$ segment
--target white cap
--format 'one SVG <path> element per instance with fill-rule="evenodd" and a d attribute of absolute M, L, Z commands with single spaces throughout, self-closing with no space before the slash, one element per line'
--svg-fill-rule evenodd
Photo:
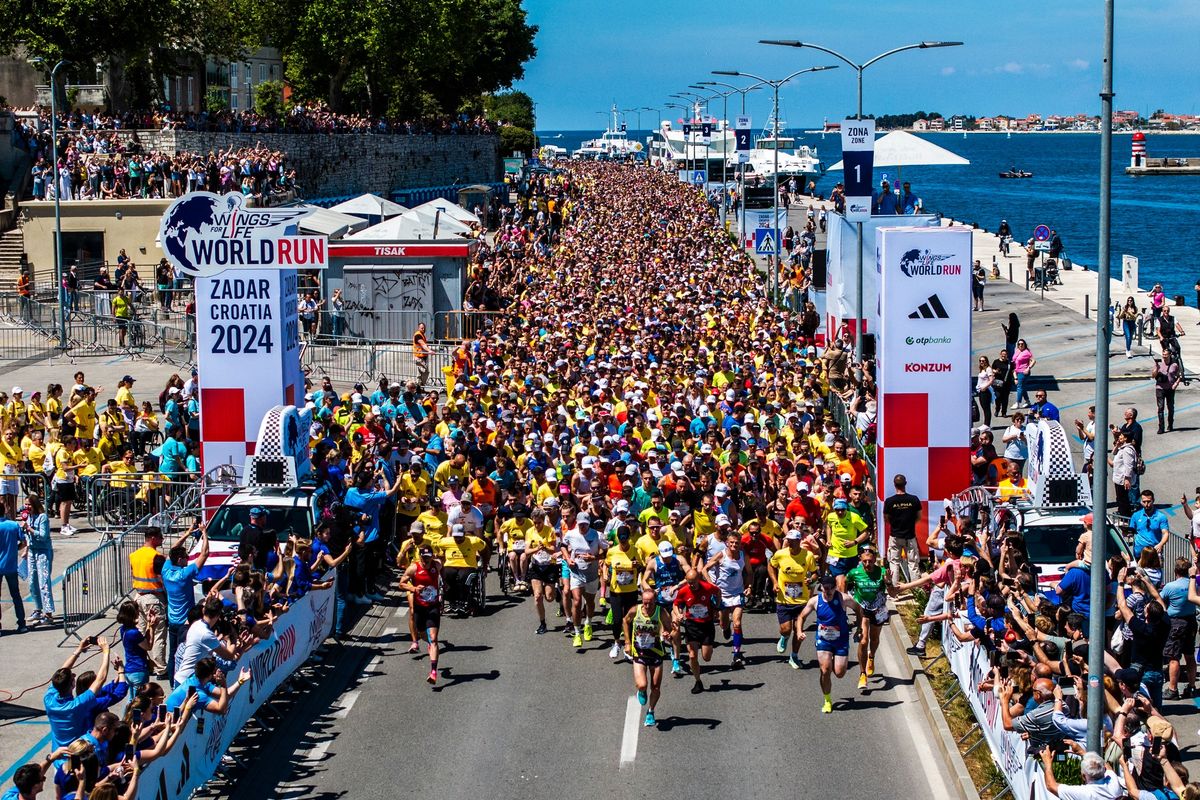
<path fill-rule="evenodd" d="M 552 497 L 546 499 L 542 504 L 544 508 L 557 508 L 560 504 L 557 498 Z"/>
<path fill-rule="evenodd" d="M 578 513 L 576 521 L 577 526 L 582 527 L 586 527 L 590 524 L 591 520 L 589 515 L 585 513 Z"/>
<path fill-rule="evenodd" d="M 547 469 L 544 476 L 546 480 L 556 480 L 558 476 L 556 469 Z"/>
<path fill-rule="evenodd" d="M 798 493 L 803 492 L 810 492 L 810 487 L 808 483 L 804 481 L 801 481 L 797 483 L 796 489 Z"/>
<path fill-rule="evenodd" d="M 848 473 L 842 473 L 840 476 L 840 480 L 843 482 L 853 482 L 853 476 Z"/>
<path fill-rule="evenodd" d="M 23 393 L 23 389 L 19 386 L 13 386 L 11 392 L 13 394 L 19 394 Z"/>
<path fill-rule="evenodd" d="M 674 546 L 668 541 L 665 540 L 660 542 L 658 547 L 660 555 L 665 556 L 669 556 L 674 555 Z"/>
<path fill-rule="evenodd" d="M 755 423 L 756 419 L 754 415 L 748 412 L 743 419 L 743 424 L 748 424 Z"/>
<path fill-rule="evenodd" d="M 791 529 L 786 533 L 784 538 L 787 540 L 800 541 L 803 539 L 803 535 L 801 531 L 796 529 Z"/>
<path fill-rule="evenodd" d="M 718 526 L 727 526 L 732 524 L 730 519 L 727 515 L 723 514 L 718 514 L 715 518 L 715 524 Z"/>
<path fill-rule="evenodd" d="M 674 475 L 679 476 L 684 476 L 684 469 L 683 464 L 679 461 L 674 461 L 671 465 L 671 470 Z"/>
<path fill-rule="evenodd" d="M 710 454 L 714 451 L 711 445 L 706 443 L 700 446 L 700 450 L 701 454 L 706 454 L 704 455 Z"/>
<path fill-rule="evenodd" d="M 454 524 L 451 529 L 451 533 L 453 537 L 460 537 L 466 535 L 466 531 L 464 525 L 460 524 Z"/>
<path fill-rule="evenodd" d="M 627 465 L 625 469 L 625 474 L 630 476 L 638 474 L 638 468 L 635 464 L 631 464 Z"/>
<path fill-rule="evenodd" d="M 624 500 L 618 500 L 614 505 L 614 513 L 626 513 L 630 510 L 630 506 L 628 502 Z"/>
<path fill-rule="evenodd" d="M 173 386 L 168 390 L 168 394 L 178 394 L 181 392 L 180 391 L 179 387 L 175 387 Z"/>
<path fill-rule="evenodd" d="M 590 469 L 595 467 L 596 461 L 595 457 L 591 456 L 585 456 L 582 461 L 582 467 L 585 469 Z"/>
<path fill-rule="evenodd" d="M 730 492 L 730 487 L 724 483 L 720 483 L 716 485 L 714 490 L 714 494 L 718 496 L 727 496 Z"/>

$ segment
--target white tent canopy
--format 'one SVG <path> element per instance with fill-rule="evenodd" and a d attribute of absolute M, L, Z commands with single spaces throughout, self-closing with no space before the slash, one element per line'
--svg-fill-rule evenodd
<path fill-rule="evenodd" d="M 470 228 L 465 224 L 454 219 L 445 214 L 437 215 L 435 236 L 435 213 L 431 211 L 425 212 L 419 207 L 350 235 L 346 239 L 384 241 L 450 240 L 461 240 L 462 236 L 470 232 Z"/>
<path fill-rule="evenodd" d="M 300 206 L 312 212 L 298 222 L 298 228 L 303 233 L 323 235 L 336 239 L 350 232 L 364 228 L 367 224 L 366 220 L 356 216 L 346 214 L 312 205 Z"/>
<path fill-rule="evenodd" d="M 404 206 L 370 193 L 367 193 L 332 206 L 330 210 L 344 214 L 373 217 L 378 216 L 386 219 L 403 213 L 408 209 Z"/>
<path fill-rule="evenodd" d="M 427 212 L 431 219 L 440 209 L 440 216 L 443 220 L 448 216 L 457 221 L 470 224 L 480 224 L 480 220 L 477 215 L 449 200 L 441 199 L 435 199 L 415 207 L 412 211 Z"/>
<path fill-rule="evenodd" d="M 893 131 L 875 140 L 873 167 L 937 166 L 946 165 L 969 165 L 969 160 L 926 140 L 904 131 Z M 843 170 L 843 162 L 839 161 L 828 170 Z"/>

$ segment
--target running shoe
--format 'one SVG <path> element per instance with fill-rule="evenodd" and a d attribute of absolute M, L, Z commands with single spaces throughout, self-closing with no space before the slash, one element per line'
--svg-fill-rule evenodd
<path fill-rule="evenodd" d="M 874 659 L 869 657 L 866 664 L 866 675 L 873 676 L 875 671 L 874 666 Z"/>
<path fill-rule="evenodd" d="M 606 597 L 599 597 L 598 604 L 599 608 L 604 608 L 608 605 Z"/>
<path fill-rule="evenodd" d="M 427 682 L 431 684 L 436 684 L 438 676 L 437 670 L 431 669 L 427 677 Z"/>
<path fill-rule="evenodd" d="M 743 655 L 739 652 L 733 654 L 731 664 L 731 668 L 740 670 L 745 668 L 745 660 Z"/>
<path fill-rule="evenodd" d="M 790 667 L 795 670 L 801 669 L 801 664 L 797 659 L 795 654 L 789 656 L 788 662 Z"/>
<path fill-rule="evenodd" d="M 674 659 L 672 667 L 672 674 L 674 678 L 681 678 L 688 674 L 682 667 L 678 661 Z"/>
<path fill-rule="evenodd" d="M 546 624 L 543 620 L 539 625 L 535 632 L 537 635 L 541 635 L 547 633 L 547 628 Z"/>
<path fill-rule="evenodd" d="M 573 637 L 572 644 L 573 648 L 582 648 L 582 639 L 579 633 L 575 633 Z"/>
<path fill-rule="evenodd" d="M 645 706 L 647 702 L 647 696 L 646 692 L 642 690 L 637 690 L 637 698 L 639 705 Z"/>
<path fill-rule="evenodd" d="M 564 613 L 562 608 L 560 606 L 556 611 L 556 617 L 560 618 L 564 617 Z"/>
<path fill-rule="evenodd" d="M 924 646 L 920 646 L 915 645 L 907 648 L 905 653 L 923 658 L 926 656 L 926 650 Z"/>
<path fill-rule="evenodd" d="M 655 715 L 652 710 L 648 710 L 645 717 L 644 724 L 645 727 L 655 727 L 656 723 Z"/>
<path fill-rule="evenodd" d="M 786 651 L 787 641 L 787 636 L 780 636 L 776 646 L 777 652 L 782 654 Z"/>
<path fill-rule="evenodd" d="M 620 647 L 618 643 L 614 642 L 610 649 L 609 654 L 610 659 L 618 660 L 622 652 Z"/>
<path fill-rule="evenodd" d="M 692 694 L 699 694 L 704 691 L 704 687 L 702 682 L 698 678 L 694 684 L 691 690 L 690 690 Z"/>
<path fill-rule="evenodd" d="M 821 710 L 822 713 L 832 713 L 832 703 L 830 699 L 826 698 L 823 703 Z"/>
<path fill-rule="evenodd" d="M 867 673 L 860 673 L 859 680 L 858 678 L 857 688 L 861 690 L 867 688 L 868 682 Z"/>
<path fill-rule="evenodd" d="M 583 629 L 583 639 L 586 641 L 592 641 L 593 637 L 593 632 L 592 627 L 589 623 L 585 623 Z"/>
<path fill-rule="evenodd" d="M 606 613 L 605 620 L 605 625 L 611 625 L 613 621 L 613 612 L 611 607 L 609 607 Z"/>
<path fill-rule="evenodd" d="M 77 535 L 77 530 L 73 526 L 67 525 L 63 525 L 59 533 L 64 536 L 71 537 Z"/>

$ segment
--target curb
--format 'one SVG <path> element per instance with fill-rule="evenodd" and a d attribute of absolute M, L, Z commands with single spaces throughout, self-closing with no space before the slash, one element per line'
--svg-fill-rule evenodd
<path fill-rule="evenodd" d="M 952 783 L 952 787 L 963 800 L 981 800 L 977 789 L 957 746 L 955 738 L 948 725 L 920 660 L 905 652 L 912 643 L 895 602 L 889 598 L 888 605 L 895 613 L 890 626 L 903 663 L 913 668 L 914 685 L 924 714 L 935 735 L 934 739 L 945 760 Z"/>

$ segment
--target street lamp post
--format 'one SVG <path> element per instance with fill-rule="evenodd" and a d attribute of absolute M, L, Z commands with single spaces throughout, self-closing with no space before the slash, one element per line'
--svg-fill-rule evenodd
<path fill-rule="evenodd" d="M 722 143 L 722 191 L 721 214 L 721 223 L 723 230 L 726 229 L 727 219 L 727 201 L 728 197 L 727 180 L 728 150 L 727 152 L 728 98 L 732 91 L 722 92 L 718 90 L 712 90 L 701 84 L 694 84 L 690 87 L 703 90 L 708 89 L 716 92 L 716 96 L 722 97 L 723 102 L 723 113 L 721 125 Z"/>
<path fill-rule="evenodd" d="M 1098 280 L 1095 421 L 1097 442 L 1107 442 L 1109 412 L 1109 347 L 1111 338 L 1110 289 L 1110 221 L 1111 217 L 1112 145 L 1114 0 L 1106 0 L 1102 77 L 1100 130 L 1101 134 L 1099 205 Z M 1100 752 L 1102 741 L 1104 702 L 1102 680 L 1104 673 L 1104 653 L 1102 647 L 1090 647 L 1088 661 L 1088 685 L 1086 746 L 1089 751 Z M 1106 501 L 1108 482 L 1108 464 L 1103 456 L 1095 458 L 1092 491 L 1094 529 L 1107 539 Z M 1104 607 L 1107 575 L 1097 564 L 1092 566 L 1090 580 L 1090 601 L 1097 610 Z M 1105 632 L 1104 616 L 1097 611 L 1092 613 L 1089 622 L 1089 641 L 1102 642 Z"/>
<path fill-rule="evenodd" d="M 63 278 L 62 234 L 60 196 L 62 186 L 59 173 L 59 164 L 57 146 L 57 124 L 56 79 L 59 69 L 72 63 L 65 59 L 58 61 L 50 71 L 51 121 L 55 214 L 55 273 L 59 298 L 59 329 L 60 337 L 59 346 L 64 349 L 67 345 L 66 324 L 66 316 L 69 297 L 64 287 Z M 47 63 L 41 58 L 34 58 L 33 63 L 40 65 Z"/>
<path fill-rule="evenodd" d="M 690 110 L 688 106 L 678 103 L 664 103 L 664 108 L 673 108 L 679 110 L 683 113 L 685 119 Z M 683 153 L 685 162 L 684 166 L 687 167 L 686 161 L 687 157 L 686 140 L 685 141 L 685 149 Z"/>
<path fill-rule="evenodd" d="M 744 88 L 723 82 L 715 81 L 700 81 L 697 85 L 706 86 L 721 86 L 738 93 L 741 97 L 741 114 L 745 116 L 745 109 L 746 94 L 762 87 L 763 83 L 756 83 Z M 745 164 L 739 163 L 738 168 L 739 190 L 739 214 L 740 218 L 739 235 L 744 241 L 745 227 L 745 206 L 744 202 L 745 190 Z"/>
<path fill-rule="evenodd" d="M 688 161 L 689 179 L 690 181 L 690 173 L 696 169 L 695 163 L 697 159 L 698 148 L 695 144 L 695 132 L 697 131 L 693 130 L 686 138 L 687 155 L 685 157 Z M 670 96 L 685 100 L 689 103 L 689 113 L 693 114 L 693 120 L 698 111 L 699 103 L 705 100 L 703 96 L 690 92 L 677 92 Z"/>
<path fill-rule="evenodd" d="M 640 110 L 648 112 L 653 112 L 657 114 L 658 123 L 654 133 L 661 133 L 662 113 L 662 109 L 658 107 L 644 107 Z M 649 144 L 652 143 L 653 137 L 652 135 L 648 140 L 648 147 L 646 161 L 646 165 L 650 167 L 650 159 Z"/>
<path fill-rule="evenodd" d="M 761 44 L 814 49 L 839 59 L 856 71 L 857 79 L 857 106 L 856 119 L 863 119 L 863 72 L 871 65 L 889 56 L 909 50 L 959 46 L 963 42 L 951 41 L 927 41 L 898 47 L 880 54 L 860 64 L 853 61 L 841 53 L 823 46 L 795 40 L 759 40 Z M 855 336 L 855 350 L 856 360 L 861 362 L 863 355 L 863 329 L 866 319 L 863 307 L 863 292 L 864 270 L 862 251 L 863 235 L 863 222 L 857 222 L 857 274 L 856 307 L 859 328 Z"/>
<path fill-rule="evenodd" d="M 801 74 L 836 69 L 836 64 L 806 68 L 792 73 L 784 78 L 772 81 L 744 71 L 712 71 L 714 75 L 751 78 L 764 85 L 772 86 L 774 96 L 773 103 L 774 114 L 773 147 L 774 158 L 773 173 L 773 184 L 772 223 L 774 238 L 774 259 L 773 276 L 769 276 L 768 287 L 772 287 L 774 301 L 778 302 L 779 291 L 780 234 L 778 215 L 779 187 L 778 164 L 779 125 L 778 102 L 780 87 Z"/>

